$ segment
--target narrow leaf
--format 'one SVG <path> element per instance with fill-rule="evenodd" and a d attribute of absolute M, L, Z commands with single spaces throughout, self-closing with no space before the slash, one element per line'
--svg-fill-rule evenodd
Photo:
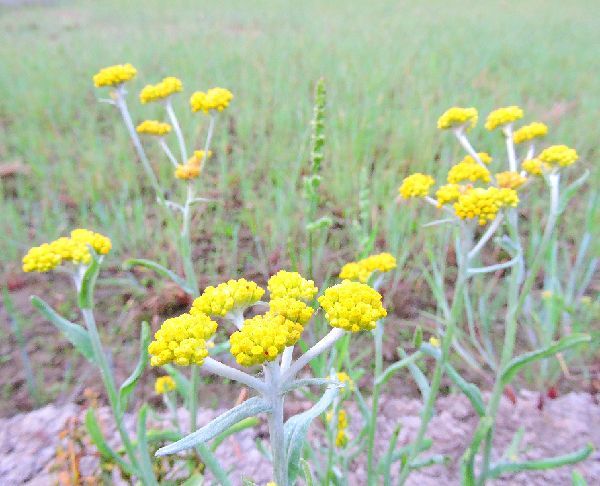
<path fill-rule="evenodd" d="M 313 486 L 314 483 L 309 463 L 305 460 L 304 459 L 300 459 L 300 463 L 302 468 L 306 486 Z"/>
<path fill-rule="evenodd" d="M 87 331 L 81 326 L 73 323 L 61 316 L 43 300 L 36 296 L 31 296 L 31 304 L 45 317 L 57 327 L 71 344 L 90 362 L 94 362 L 92 345 Z"/>
<path fill-rule="evenodd" d="M 135 368 L 129 377 L 122 384 L 119 391 L 119 410 L 121 417 L 127 409 L 127 399 L 134 390 L 138 381 L 147 365 L 148 359 L 148 353 L 147 349 L 150 342 L 150 328 L 148 323 L 144 321 L 142 324 L 140 334 L 140 348 L 138 361 Z"/>
<path fill-rule="evenodd" d="M 381 375 L 377 377 L 375 385 L 379 386 L 385 384 L 392 376 L 403 368 L 415 362 L 422 356 L 422 352 L 418 351 L 413 354 L 402 359 L 394 363 L 387 368 L 385 370 Z"/>
<path fill-rule="evenodd" d="M 146 432 L 147 431 L 146 422 L 148 409 L 148 405 L 144 404 L 140 409 L 138 414 L 137 429 L 138 448 L 140 457 L 140 465 L 145 484 L 158 486 L 158 483 L 155 478 L 149 451 L 148 448 L 148 442 Z"/>
<path fill-rule="evenodd" d="M 260 424 L 260 420 L 256 417 L 248 417 L 235 424 L 220 434 L 215 437 L 211 445 L 210 450 L 211 452 L 215 452 L 216 450 L 223 441 L 232 435 L 237 433 L 248 428 L 254 427 Z"/>
<path fill-rule="evenodd" d="M 130 269 L 135 266 L 139 266 L 147 268 L 154 271 L 160 275 L 169 279 L 176 284 L 189 295 L 193 295 L 194 293 L 185 280 L 172 271 L 156 262 L 145 259 L 129 259 L 124 264 L 125 269 Z"/>
<path fill-rule="evenodd" d="M 458 373 L 454 367 L 447 362 L 445 368 L 448 376 L 453 382 L 467 397 L 470 401 L 473 407 L 480 417 L 485 416 L 485 405 L 480 391 L 478 387 L 472 383 L 468 382 Z"/>
<path fill-rule="evenodd" d="M 522 355 L 514 358 L 510 361 L 503 373 L 501 378 L 504 385 L 509 384 L 517 373 L 525 366 L 530 363 L 540 359 L 553 356 L 557 353 L 581 344 L 589 342 L 591 339 L 589 335 L 577 333 L 566 337 L 546 347 Z"/>
<path fill-rule="evenodd" d="M 92 261 L 86 270 L 82 280 L 78 296 L 78 306 L 82 309 L 93 309 L 93 297 L 95 285 L 100 269 L 100 260 L 92 251 Z"/>
<path fill-rule="evenodd" d="M 578 471 L 574 470 L 572 474 L 572 486 L 588 486 L 588 484 L 582 475 Z"/>
<path fill-rule="evenodd" d="M 270 410 L 270 405 L 263 399 L 259 397 L 253 397 L 216 418 L 208 424 L 178 441 L 160 449 L 156 452 L 156 456 L 162 456 L 176 453 L 196 446 L 205 443 L 230 427 L 244 419 Z"/>

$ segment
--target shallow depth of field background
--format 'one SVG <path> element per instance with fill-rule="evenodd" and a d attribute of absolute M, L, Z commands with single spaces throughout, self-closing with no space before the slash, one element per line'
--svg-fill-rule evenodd
<path fill-rule="evenodd" d="M 590 188 L 598 187 L 598 115 L 600 111 L 600 12 L 597 1 L 483 1 L 256 2 L 110 1 L 98 2 L 0 2 L 0 163 L 11 168 L 0 178 L 0 266 L 5 279 L 24 289 L 16 307 L 26 316 L 32 316 L 25 294 L 52 290 L 65 312 L 72 308 L 69 285 L 56 276 L 20 276 L 20 259 L 29 246 L 66 234 L 72 227 L 87 227 L 111 236 L 114 247 L 109 263 L 117 285 L 123 277 L 119 263 L 129 257 L 145 257 L 176 266 L 172 243 L 159 228 L 161 216 L 116 110 L 96 101 L 108 92 L 93 87 L 92 76 L 100 67 L 130 61 L 139 71 L 128 87 L 135 122 L 159 116 L 158 106 L 141 106 L 136 99 L 139 89 L 170 74 L 182 78 L 186 92 L 175 97 L 175 106 L 191 148 L 199 148 L 207 119 L 188 110 L 188 96 L 195 90 L 218 86 L 230 88 L 236 99 L 218 122 L 214 144 L 215 155 L 201 180 L 199 193 L 219 201 L 198 210 L 192 229 L 197 245 L 198 269 L 203 285 L 233 276 L 264 274 L 291 261 L 288 248 L 298 245 L 302 217 L 301 178 L 307 170 L 313 86 L 319 76 L 326 79 L 328 95 L 322 214 L 331 215 L 335 222 L 324 250 L 323 276 L 335 272 L 358 251 L 351 223 L 357 216 L 360 173 L 366 166 L 372 197 L 372 216 L 378 228 L 377 248 L 407 257 L 397 276 L 407 294 L 429 294 L 419 274 L 420 251 L 425 238 L 436 238 L 436 229 L 421 229 L 420 224 L 435 217 L 434 209 L 395 203 L 399 183 L 410 172 L 418 170 L 441 174 L 463 155 L 451 135 L 436 130 L 436 118 L 451 105 L 477 106 L 482 118 L 494 107 L 519 103 L 526 111 L 526 121 L 542 120 L 550 126 L 548 141 L 576 147 L 582 159 L 569 173 L 572 180 L 585 166 L 593 173 L 563 222 L 562 233 L 577 242 Z M 48 387 L 50 398 L 67 390 L 74 370 L 61 360 L 71 352 L 49 326 L 45 339 L 29 327 L 28 335 L 44 353 L 34 353 L 33 360 L 49 374 L 57 367 L 56 388 Z M 104 330 L 118 342 L 137 339 L 130 302 L 111 294 L 104 301 Z M 502 136 L 484 131 L 482 121 L 471 137 L 477 149 L 502 154 Z M 170 165 L 150 139 L 147 145 L 162 179 L 178 190 Z M 543 214 L 545 188 L 541 184 L 523 204 L 529 215 Z M 14 375 L 13 348 L 4 346 L 3 361 Z M 16 390 L 6 384 L 1 397 L 8 402 Z M 403 315 L 400 298 L 395 313 Z"/>

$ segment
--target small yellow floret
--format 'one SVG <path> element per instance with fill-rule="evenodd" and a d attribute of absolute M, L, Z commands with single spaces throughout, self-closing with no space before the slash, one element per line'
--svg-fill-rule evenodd
<path fill-rule="evenodd" d="M 287 319 L 300 324 L 305 325 L 312 317 L 314 310 L 313 308 L 307 305 L 302 301 L 288 297 L 280 297 L 271 300 L 269 303 L 269 308 L 271 313 L 277 315 L 282 315 Z"/>
<path fill-rule="evenodd" d="M 154 120 L 145 120 L 136 127 L 136 131 L 141 134 L 153 135 L 158 136 L 163 136 L 171 132 L 172 128 L 170 124 Z"/>
<path fill-rule="evenodd" d="M 140 91 L 139 98 L 142 103 L 146 103 L 164 99 L 177 92 L 182 91 L 183 87 L 181 80 L 175 77 L 166 77 L 160 83 L 153 85 L 147 85 Z"/>
<path fill-rule="evenodd" d="M 522 164 L 522 169 L 528 173 L 532 175 L 542 175 L 543 169 L 548 167 L 547 165 L 537 158 L 532 159 L 524 160 Z"/>
<path fill-rule="evenodd" d="M 268 313 L 264 315 L 258 315 L 250 319 L 245 320 L 241 329 L 230 336 L 230 352 L 241 366 L 250 366 L 275 360 L 278 355 L 282 353 L 286 346 L 292 346 L 298 341 L 303 329 L 301 325 L 288 320 L 284 316 Z"/>
<path fill-rule="evenodd" d="M 352 332 L 356 332 L 374 329 L 378 320 L 388 315 L 381 302 L 383 296 L 366 284 L 345 280 L 343 282 L 327 289 L 322 296 L 317 300 L 326 313 L 325 317 L 332 327 L 337 327 Z"/>
<path fill-rule="evenodd" d="M 396 260 L 390 253 L 379 253 L 381 254 L 372 255 L 364 259 L 346 264 L 342 268 L 339 275 L 341 279 L 357 280 L 363 283 L 366 283 L 374 272 L 379 272 L 384 273 L 396 268 Z"/>
<path fill-rule="evenodd" d="M 488 116 L 485 124 L 485 128 L 490 131 L 502 126 L 512 123 L 519 119 L 523 118 L 523 110 L 518 106 L 512 105 L 514 106 L 510 106 L 497 109 L 491 112 Z"/>
<path fill-rule="evenodd" d="M 215 334 L 218 324 L 205 314 L 197 313 L 193 315 L 186 313 L 174 318 L 166 319 L 155 334 L 154 339 L 148 347 L 148 351 L 151 356 L 151 366 L 161 366 L 172 362 L 180 366 L 187 366 L 193 364 L 202 365 L 208 354 L 206 340 Z"/>
<path fill-rule="evenodd" d="M 513 133 L 513 137 L 514 143 L 519 144 L 529 141 L 533 140 L 535 138 L 543 137 L 547 135 L 548 131 L 548 127 L 544 123 L 538 122 L 534 122 L 520 128 Z"/>
<path fill-rule="evenodd" d="M 101 69 L 97 74 L 93 76 L 93 80 L 96 87 L 115 86 L 130 80 L 136 75 L 137 71 L 131 64 L 124 64 L 120 65 L 114 65 Z"/>
<path fill-rule="evenodd" d="M 489 187 L 487 188 L 471 188 L 461 195 L 458 200 L 454 205 L 455 212 L 458 217 L 462 219 L 466 219 L 479 218 L 479 225 L 484 225 L 495 218 L 499 210 L 503 207 L 515 207 L 519 201 L 516 190 L 504 188 Z"/>
<path fill-rule="evenodd" d="M 480 180 L 484 182 L 488 182 L 492 179 L 488 169 L 474 162 L 468 162 L 462 161 L 452 167 L 451 168 L 448 173 L 447 178 L 448 183 L 452 184 L 456 184 L 465 180 L 473 182 Z"/>
<path fill-rule="evenodd" d="M 201 296 L 194 300 L 190 313 L 195 314 L 197 313 L 223 317 L 232 311 L 237 310 L 242 310 L 249 306 L 254 304 L 260 300 L 265 291 L 254 282 L 242 278 L 238 280 L 229 280 L 228 282 L 219 284 L 217 287 L 210 286 L 205 289 Z"/>
<path fill-rule="evenodd" d="M 441 344 L 440 339 L 434 336 L 431 336 L 429 339 L 429 343 L 434 347 L 439 348 Z"/>
<path fill-rule="evenodd" d="M 202 169 L 203 164 L 205 160 L 205 151 L 203 150 L 195 150 L 193 156 L 188 159 L 187 164 L 192 166 L 196 166 Z M 211 158 L 213 154 L 213 153 L 210 149 L 206 158 L 206 159 Z"/>
<path fill-rule="evenodd" d="M 435 194 L 437 201 L 437 206 L 441 208 L 444 204 L 456 201 L 459 197 L 464 191 L 463 187 L 457 184 L 447 184 L 439 187 Z"/>
<path fill-rule="evenodd" d="M 282 297 L 287 297 L 304 301 L 311 301 L 317 293 L 318 289 L 312 280 L 308 280 L 302 277 L 299 273 L 280 270 L 278 273 L 270 277 L 268 281 L 268 289 L 270 294 L 270 298 L 274 299 Z"/>
<path fill-rule="evenodd" d="M 157 378 L 155 382 L 155 394 L 163 394 L 167 393 L 176 389 L 176 382 L 171 376 L 167 375 L 163 376 Z"/>
<path fill-rule="evenodd" d="M 484 152 L 479 152 L 477 154 L 480 160 L 483 164 L 488 165 L 491 163 L 493 159 L 488 153 Z M 460 161 L 463 163 L 477 163 L 477 162 L 471 155 L 467 155 Z"/>
<path fill-rule="evenodd" d="M 579 158 L 576 150 L 565 145 L 554 145 L 543 150 L 538 157 L 543 162 L 552 167 L 565 167 L 573 164 Z"/>
<path fill-rule="evenodd" d="M 62 263 L 62 257 L 56 253 L 50 244 L 45 243 L 40 246 L 32 247 L 22 259 L 22 268 L 24 272 L 47 272 L 55 268 Z"/>
<path fill-rule="evenodd" d="M 354 391 L 355 387 L 355 385 L 353 381 L 349 375 L 345 372 L 338 372 L 336 375 L 337 379 L 346 386 L 346 390 L 350 391 Z"/>
<path fill-rule="evenodd" d="M 70 236 L 72 240 L 91 246 L 97 254 L 102 255 L 108 254 L 112 247 L 111 239 L 101 234 L 85 229 L 76 229 L 71 232 Z"/>
<path fill-rule="evenodd" d="M 431 187 L 435 184 L 435 180 L 429 175 L 418 173 L 414 173 L 404 179 L 399 189 L 400 195 L 405 199 L 417 197 L 424 197 L 428 195 Z"/>
<path fill-rule="evenodd" d="M 223 88 L 216 87 L 210 89 L 206 92 L 197 91 L 193 93 L 190 99 L 190 105 L 193 112 L 203 111 L 205 113 L 216 110 L 220 112 L 227 108 L 233 98 L 233 94 L 228 90 Z"/>
<path fill-rule="evenodd" d="M 452 107 L 442 114 L 437 121 L 437 125 L 438 129 L 446 129 L 465 126 L 469 129 L 473 128 L 476 124 L 478 119 L 478 111 L 474 108 Z"/>
<path fill-rule="evenodd" d="M 60 255 L 62 261 L 70 261 L 76 264 L 81 264 L 86 265 L 90 263 L 92 259 L 92 257 L 87 243 L 83 241 L 77 241 L 71 238 L 66 237 L 62 237 L 50 243 L 53 251 L 58 255 Z"/>
<path fill-rule="evenodd" d="M 527 180 L 525 177 L 521 176 L 519 172 L 511 171 L 507 171 L 495 174 L 495 178 L 498 186 L 502 188 L 517 189 L 523 185 Z"/>
<path fill-rule="evenodd" d="M 186 180 L 191 180 L 197 178 L 201 172 L 201 167 L 187 163 L 185 164 L 179 164 L 176 168 L 174 174 L 177 179 Z"/>

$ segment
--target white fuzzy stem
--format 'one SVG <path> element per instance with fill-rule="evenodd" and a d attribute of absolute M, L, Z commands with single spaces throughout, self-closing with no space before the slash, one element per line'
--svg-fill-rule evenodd
<path fill-rule="evenodd" d="M 173 109 L 171 99 L 167 98 L 165 105 L 166 110 L 171 123 L 173 126 L 180 148 L 181 155 L 182 159 L 182 164 L 185 164 L 188 159 L 186 146 L 182 131 L 179 124 L 178 120 Z"/>
<path fill-rule="evenodd" d="M 224 364 L 209 357 L 206 357 L 201 367 L 205 371 L 221 376 L 221 377 L 233 380 L 243 384 L 256 390 L 262 394 L 268 393 L 268 389 L 264 382 L 244 372 Z"/>
<path fill-rule="evenodd" d="M 488 228 L 482 236 L 478 242 L 468 253 L 467 258 L 469 260 L 473 259 L 481 250 L 489 240 L 493 236 L 503 220 L 503 215 L 499 214 L 494 220 L 492 224 Z"/>
<path fill-rule="evenodd" d="M 504 127 L 503 132 L 505 136 L 506 146 L 508 156 L 509 168 L 510 171 L 515 172 L 517 171 L 517 162 L 514 142 L 513 139 L 513 135 L 512 124 L 509 124 Z"/>
<path fill-rule="evenodd" d="M 160 137 L 158 141 L 160 146 L 163 150 L 167 156 L 174 167 L 177 168 L 179 164 L 177 160 L 168 146 L 166 142 L 163 137 Z"/>

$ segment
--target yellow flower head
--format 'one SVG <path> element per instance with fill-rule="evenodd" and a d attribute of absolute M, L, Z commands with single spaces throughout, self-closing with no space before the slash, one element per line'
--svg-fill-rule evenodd
<path fill-rule="evenodd" d="M 473 128 L 476 124 L 478 119 L 478 111 L 474 108 L 452 107 L 443 113 L 438 119 L 437 124 L 438 129 L 447 129 L 465 126 L 469 129 Z"/>
<path fill-rule="evenodd" d="M 206 115 L 211 111 L 216 110 L 220 112 L 227 108 L 233 98 L 233 94 L 228 90 L 223 88 L 216 87 L 210 89 L 206 92 L 197 91 L 193 93 L 190 99 L 190 105 L 193 112 L 203 111 Z"/>
<path fill-rule="evenodd" d="M 565 167 L 573 164 L 579 158 L 576 150 L 565 145 L 554 145 L 543 150 L 538 157 L 543 162 L 552 167 Z"/>
<path fill-rule="evenodd" d="M 502 188 L 517 189 L 523 185 L 527 180 L 525 177 L 521 176 L 519 172 L 509 171 L 498 173 L 495 176 L 498 186 Z"/>
<path fill-rule="evenodd" d="M 441 208 L 444 204 L 456 201 L 463 192 L 464 192 L 465 188 L 457 184 L 447 184 L 439 187 L 436 192 L 437 206 Z"/>
<path fill-rule="evenodd" d="M 204 314 L 223 317 L 232 311 L 237 310 L 242 310 L 249 306 L 254 304 L 260 300 L 265 291 L 254 282 L 242 278 L 238 280 L 229 280 L 228 282 L 219 284 L 217 287 L 210 286 L 205 289 L 201 296 L 195 299 L 192 305 L 191 314 Z"/>
<path fill-rule="evenodd" d="M 314 309 L 301 301 L 290 297 L 280 297 L 271 300 L 269 303 L 270 312 L 275 315 L 281 315 L 290 321 L 305 325 L 312 317 Z"/>
<path fill-rule="evenodd" d="M 346 385 L 345 389 L 349 391 L 354 391 L 355 387 L 355 385 L 353 381 L 349 375 L 347 373 L 343 372 L 339 372 L 336 374 L 337 380 Z"/>
<path fill-rule="evenodd" d="M 70 236 L 72 240 L 91 246 L 97 254 L 102 255 L 108 254 L 112 247 L 111 239 L 101 234 L 85 229 L 76 229 L 71 231 Z"/>
<path fill-rule="evenodd" d="M 476 163 L 463 161 L 455 165 L 449 170 L 447 178 L 448 183 L 452 184 L 456 184 L 465 180 L 468 180 L 472 182 L 478 181 L 489 182 L 491 179 L 490 173 L 488 169 Z"/>
<path fill-rule="evenodd" d="M 343 282 L 327 289 L 322 296 L 317 300 L 326 313 L 326 318 L 332 327 L 337 327 L 352 332 L 356 332 L 374 329 L 378 320 L 388 315 L 381 302 L 383 296 L 366 284 L 345 280 Z"/>
<path fill-rule="evenodd" d="M 520 128 L 513 133 L 513 137 L 514 143 L 519 144 L 541 137 L 545 137 L 548 132 L 548 127 L 544 123 L 538 122 L 534 122 Z"/>
<path fill-rule="evenodd" d="M 339 276 L 342 279 L 357 280 L 361 282 L 366 283 L 375 271 L 384 273 L 396 268 L 396 260 L 390 253 L 379 253 L 381 254 L 372 255 L 364 259 L 344 265 L 341 270 Z"/>
<path fill-rule="evenodd" d="M 206 341 L 216 333 L 217 323 L 204 314 L 199 313 L 191 314 L 186 313 L 174 318 L 166 319 L 155 334 L 154 339 L 148 347 L 148 351 L 151 356 L 151 366 L 161 366 L 172 362 L 180 366 L 187 366 L 193 364 L 201 365 L 208 354 Z"/>
<path fill-rule="evenodd" d="M 337 432 L 336 439 L 336 447 L 341 448 L 346 446 L 348 442 L 348 437 L 345 431 L 346 430 L 340 430 Z"/>
<path fill-rule="evenodd" d="M 135 68 L 130 64 L 123 64 L 121 65 L 114 65 L 101 69 L 98 73 L 93 76 L 93 80 L 96 87 L 113 86 L 119 85 L 133 78 L 137 72 Z"/>
<path fill-rule="evenodd" d="M 50 243 L 50 245 L 55 254 L 59 255 L 62 261 L 70 261 L 76 264 L 81 264 L 86 265 L 90 263 L 92 259 L 92 256 L 86 243 L 66 237 L 62 237 Z"/>
<path fill-rule="evenodd" d="M 166 77 L 160 83 L 153 85 L 146 85 L 141 91 L 139 95 L 140 102 L 144 104 L 146 103 L 164 99 L 177 92 L 181 92 L 183 88 L 181 80 L 175 77 Z"/>
<path fill-rule="evenodd" d="M 55 268 L 62 263 L 61 255 L 57 254 L 51 245 L 47 243 L 45 243 L 40 246 L 32 247 L 22 259 L 22 268 L 24 272 L 47 272 Z"/>
<path fill-rule="evenodd" d="M 163 394 L 167 393 L 176 389 L 176 383 L 172 377 L 168 375 L 162 376 L 157 378 L 155 382 L 155 394 Z"/>
<path fill-rule="evenodd" d="M 502 126 L 512 123 L 519 119 L 523 118 L 523 110 L 518 106 L 510 106 L 497 109 L 491 112 L 488 116 L 485 124 L 485 128 L 490 131 Z"/>
<path fill-rule="evenodd" d="M 270 294 L 270 298 L 274 299 L 282 297 L 287 297 L 304 301 L 311 301 L 317 293 L 318 289 L 312 280 L 308 280 L 302 277 L 299 273 L 280 270 L 278 273 L 270 277 L 268 281 L 268 289 Z"/>
<path fill-rule="evenodd" d="M 199 166 L 187 163 L 185 164 L 179 164 L 175 169 L 174 175 L 177 179 L 186 180 L 191 180 L 200 176 L 201 170 Z"/>
<path fill-rule="evenodd" d="M 230 351 L 240 365 L 245 366 L 250 366 L 274 360 L 278 355 L 282 353 L 286 346 L 292 346 L 297 342 L 301 335 L 303 328 L 300 324 L 292 322 L 281 315 L 275 315 L 271 313 L 259 315 L 245 321 L 241 329 L 230 336 Z"/>
<path fill-rule="evenodd" d="M 479 152 L 477 154 L 482 163 L 486 164 L 484 165 L 489 165 L 492 161 L 493 159 L 488 153 L 484 152 Z M 460 161 L 463 163 L 474 163 L 476 164 L 477 162 L 471 155 L 467 155 Z"/>
<path fill-rule="evenodd" d="M 435 184 L 435 180 L 429 175 L 418 173 L 414 173 L 404 179 L 399 189 L 400 195 L 405 199 L 416 197 L 424 197 L 428 195 L 431 187 Z"/>
<path fill-rule="evenodd" d="M 515 207 L 519 201 L 516 190 L 504 188 L 489 187 L 487 188 L 471 188 L 459 197 L 458 201 L 454 205 L 455 212 L 458 217 L 462 219 L 466 219 L 479 218 L 479 225 L 484 225 L 495 218 L 500 208 L 508 206 Z"/>
<path fill-rule="evenodd" d="M 188 159 L 187 164 L 193 166 L 199 167 L 201 170 L 205 159 L 205 150 L 195 150 L 193 156 Z M 212 157 L 213 153 L 210 149 L 206 158 L 207 159 Z"/>
<path fill-rule="evenodd" d="M 524 160 L 522 164 L 522 169 L 528 173 L 532 175 L 542 175 L 543 169 L 548 167 L 548 165 L 537 158 L 532 159 Z"/>
<path fill-rule="evenodd" d="M 440 339 L 434 336 L 431 336 L 429 339 L 429 343 L 434 347 L 439 348 L 441 344 Z"/>
<path fill-rule="evenodd" d="M 170 124 L 154 120 L 145 120 L 136 127 L 136 131 L 141 134 L 153 135 L 158 136 L 163 136 L 171 132 L 172 128 Z"/>

